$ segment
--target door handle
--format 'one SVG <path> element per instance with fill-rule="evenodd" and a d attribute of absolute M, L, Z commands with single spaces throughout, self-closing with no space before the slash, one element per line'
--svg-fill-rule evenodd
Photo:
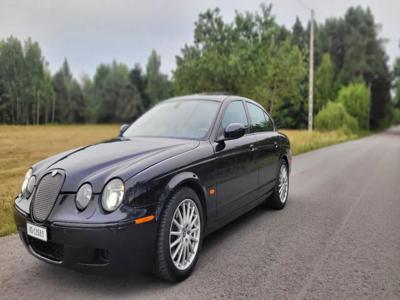
<path fill-rule="evenodd" d="M 255 144 L 251 144 L 249 147 L 250 152 L 251 151 L 254 151 L 256 149 L 254 145 Z"/>

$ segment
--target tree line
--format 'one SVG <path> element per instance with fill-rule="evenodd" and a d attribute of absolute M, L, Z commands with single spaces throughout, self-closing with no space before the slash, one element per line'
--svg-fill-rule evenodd
<path fill-rule="evenodd" d="M 0 41 L 0 123 L 15 124 L 43 124 L 54 123 L 63 124 L 91 122 L 96 123 L 129 122 L 133 120 L 155 103 L 172 95 L 172 84 L 168 77 L 160 71 L 161 57 L 154 51 L 150 54 L 145 73 L 137 63 L 131 70 L 126 64 L 114 61 L 110 64 L 103 64 L 99 65 L 93 78 L 86 75 L 80 80 L 75 79 L 71 71 L 67 60 L 65 60 L 59 71 L 52 75 L 37 43 L 29 39 L 23 45 L 16 37 L 9 37 L 8 39 Z"/>
<path fill-rule="evenodd" d="M 78 80 L 73 76 L 66 59 L 57 73 L 52 74 L 38 44 L 30 39 L 23 43 L 13 36 L 0 41 L 0 123 L 17 124 L 78 123 L 102 123 L 131 122 L 156 103 L 171 96 L 204 92 L 223 91 L 241 95 L 257 100 L 272 114 L 279 127 L 292 128 L 305 128 L 307 123 L 309 35 L 310 24 L 303 25 L 298 18 L 292 28 L 287 28 L 277 23 L 272 13 L 272 7 L 262 4 L 257 12 L 237 12 L 232 22 L 225 22 L 219 9 L 210 9 L 200 14 L 195 24 L 193 43 L 184 46 L 176 57 L 176 67 L 170 78 L 160 71 L 161 58 L 153 49 L 144 70 L 137 63 L 130 69 L 126 64 L 114 61 L 109 64 L 99 64 L 93 77 L 84 76 Z M 388 58 L 384 48 L 384 41 L 379 35 L 379 29 L 370 10 L 352 6 L 343 17 L 327 19 L 324 23 L 315 23 L 315 104 L 316 126 L 322 129 L 330 129 L 341 126 L 351 130 L 375 128 L 386 125 L 400 116 L 400 58 L 392 70 L 388 67 Z"/>

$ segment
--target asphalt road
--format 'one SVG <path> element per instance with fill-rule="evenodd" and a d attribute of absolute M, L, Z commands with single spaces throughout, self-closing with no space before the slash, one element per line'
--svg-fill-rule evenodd
<path fill-rule="evenodd" d="M 60 299 L 64 298 L 97 299 L 102 298 L 191 299 L 220 298 L 298 299 L 400 299 L 400 127 L 379 134 L 300 155 L 294 158 L 288 205 L 283 211 L 275 211 L 258 208 L 205 239 L 203 250 L 195 272 L 184 282 L 175 285 L 163 282 L 146 274 L 137 274 L 130 276 L 110 276 L 86 275 L 48 265 L 29 256 L 16 235 L 0 238 L 0 299 Z"/>

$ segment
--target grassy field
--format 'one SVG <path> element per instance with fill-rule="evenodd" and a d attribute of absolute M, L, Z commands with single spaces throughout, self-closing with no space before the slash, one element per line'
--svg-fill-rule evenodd
<path fill-rule="evenodd" d="M 15 232 L 15 228 L 12 216 L 12 204 L 15 197 L 19 192 L 24 174 L 32 164 L 51 155 L 76 147 L 89 144 L 110 138 L 117 135 L 119 128 L 117 125 L 87 125 L 47 126 L 12 126 L 0 125 L 0 237 Z M 297 154 L 326 146 L 358 137 L 354 135 L 350 136 L 338 131 L 332 132 L 314 132 L 311 136 L 304 130 L 283 130 L 284 133 L 288 135 L 291 141 L 293 154 Z"/>
<path fill-rule="evenodd" d="M 23 177 L 26 172 L 32 164 L 49 156 L 69 149 L 103 140 L 118 135 L 119 127 L 115 125 L 81 125 L 59 126 L 6 126 L 0 125 L 0 236 L 6 235 L 15 231 L 12 215 L 12 206 L 13 200 L 20 190 Z"/>

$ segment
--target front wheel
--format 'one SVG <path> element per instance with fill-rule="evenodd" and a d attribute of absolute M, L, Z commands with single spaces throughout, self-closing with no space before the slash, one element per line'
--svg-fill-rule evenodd
<path fill-rule="evenodd" d="M 193 270 L 197 262 L 202 242 L 203 228 L 203 215 L 200 201 L 196 193 L 191 188 L 182 188 L 175 193 L 169 200 L 165 207 L 161 216 L 157 242 L 156 260 L 154 267 L 154 273 L 159 277 L 171 281 L 179 281 L 183 280 L 189 276 Z"/>
<path fill-rule="evenodd" d="M 281 160 L 281 162 L 277 179 L 273 192 L 269 199 L 267 199 L 267 204 L 273 208 L 276 209 L 283 209 L 286 203 L 288 198 L 289 186 L 289 181 L 288 168 L 287 164 L 285 160 Z"/>

